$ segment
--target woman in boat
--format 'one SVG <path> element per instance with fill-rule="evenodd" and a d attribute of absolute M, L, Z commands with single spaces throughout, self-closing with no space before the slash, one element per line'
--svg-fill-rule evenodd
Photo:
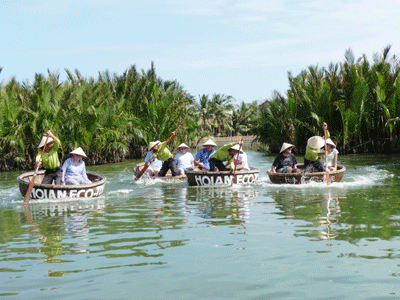
<path fill-rule="evenodd" d="M 216 167 L 217 167 L 219 171 L 226 171 L 228 170 L 233 171 L 234 169 L 234 160 L 235 156 L 239 153 L 239 149 L 237 149 L 237 150 L 233 148 L 235 145 L 240 144 L 241 146 L 241 142 L 239 143 L 235 142 L 237 143 L 230 143 L 223 146 L 219 149 L 213 154 L 212 155 L 209 161 L 210 169 L 211 172 L 214 172 Z M 224 165 L 223 161 L 228 161 L 229 165 L 229 169 Z"/>
<path fill-rule="evenodd" d="M 87 158 L 87 157 L 82 148 L 79 147 L 69 153 L 73 155 L 65 161 L 62 167 L 62 185 L 83 185 L 92 183 L 88 178 L 86 173 L 86 169 L 84 161 L 82 159 L 83 157 Z"/>
<path fill-rule="evenodd" d="M 248 163 L 247 155 L 244 151 L 239 148 L 241 148 L 240 145 L 236 145 L 231 148 L 238 151 L 240 150 L 240 151 L 239 155 L 235 155 L 234 158 L 234 163 L 236 170 L 250 170 Z M 226 167 L 228 165 L 227 163 Z"/>
<path fill-rule="evenodd" d="M 215 148 L 218 146 L 210 139 L 203 144 L 203 148 L 198 151 L 195 157 L 194 164 L 198 168 L 203 171 L 207 171 L 210 170 L 209 160 L 211 156 L 215 153 Z"/>
<path fill-rule="evenodd" d="M 284 142 L 280 150 L 280 152 L 276 157 L 272 165 L 271 170 L 272 173 L 299 173 L 300 171 L 297 167 L 297 161 L 293 153 L 292 154 L 292 150 L 295 146 L 291 144 L 287 143 Z"/>
<path fill-rule="evenodd" d="M 146 173 L 150 176 L 158 176 L 158 174 L 162 166 L 162 162 L 156 158 L 155 159 L 152 163 L 151 163 L 149 167 L 146 171 L 145 173 Z M 144 161 L 147 163 L 153 158 L 153 153 L 154 147 L 155 145 L 161 143 L 158 140 L 154 142 L 150 142 L 148 150 L 149 150 L 148 153 L 147 153 Z"/>
<path fill-rule="evenodd" d="M 333 141 L 329 138 L 326 140 L 326 144 L 327 150 L 326 148 L 327 156 L 327 166 L 330 172 L 331 171 L 336 171 L 337 169 L 337 160 L 339 152 L 338 151 L 336 148 L 336 146 Z"/>
<path fill-rule="evenodd" d="M 169 147 L 163 147 L 166 142 L 166 141 L 162 142 L 156 141 L 154 146 L 152 147 L 154 155 L 153 153 L 153 158 L 157 158 L 158 160 L 162 161 L 162 165 L 160 170 L 158 174 L 159 177 L 165 177 L 166 173 L 170 170 L 173 177 L 179 175 L 177 168 L 177 162 L 168 148 Z M 157 154 L 158 150 L 161 149 L 162 147 L 162 150 Z M 171 134 L 175 135 L 175 131 Z"/>
<path fill-rule="evenodd" d="M 183 143 L 177 147 L 178 152 L 175 157 L 177 164 L 178 171 L 180 175 L 185 175 L 185 170 L 188 169 L 193 169 L 194 167 L 194 160 L 193 156 L 189 151 L 190 147 Z"/>
<path fill-rule="evenodd" d="M 58 156 L 58 150 L 61 144 L 60 140 L 54 136 L 50 129 L 42 139 L 38 147 L 41 150 L 36 157 L 36 162 L 39 169 L 42 165 L 45 170 L 45 175 L 41 183 L 44 184 L 52 184 L 54 179 L 55 185 L 60 185 L 62 178 L 62 170 L 60 166 L 60 162 Z M 44 146 L 44 155 L 42 156 L 42 160 L 40 160 L 41 154 Z M 46 143 L 47 138 L 47 145 Z"/>

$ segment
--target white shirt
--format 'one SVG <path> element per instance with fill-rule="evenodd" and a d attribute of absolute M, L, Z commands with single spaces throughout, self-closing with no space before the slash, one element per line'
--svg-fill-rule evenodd
<path fill-rule="evenodd" d="M 193 155 L 189 152 L 184 153 L 186 154 L 178 153 L 177 153 L 175 158 L 177 162 L 177 166 L 178 168 L 187 169 L 192 167 L 192 163 L 194 160 Z"/>
<path fill-rule="evenodd" d="M 239 154 L 238 159 L 236 154 L 235 157 L 234 163 L 237 167 L 237 165 L 242 165 L 240 164 L 244 163 L 244 168 L 242 169 L 246 170 L 250 170 L 249 166 L 248 165 L 247 158 L 247 154 L 243 152 L 244 153 Z"/>
<path fill-rule="evenodd" d="M 338 155 L 339 153 L 337 149 L 335 148 L 334 148 L 331 153 L 327 155 L 327 159 L 328 161 L 327 166 L 329 167 L 333 167 L 333 162 L 335 155 Z"/>

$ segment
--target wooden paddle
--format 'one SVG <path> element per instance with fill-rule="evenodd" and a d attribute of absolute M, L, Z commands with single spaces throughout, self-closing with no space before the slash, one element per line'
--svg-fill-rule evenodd
<path fill-rule="evenodd" d="M 239 157 L 243 141 L 243 139 L 241 139 L 241 141 L 239 143 L 239 151 L 236 158 L 237 162 L 239 159 Z M 234 167 L 233 176 L 235 176 L 236 170 L 237 165 L 234 162 Z M 231 185 L 232 186 L 233 184 L 233 180 L 232 178 Z"/>
<path fill-rule="evenodd" d="M 43 147 L 39 161 L 38 160 L 37 165 L 34 174 L 26 192 L 24 199 L 23 206 L 27 206 L 29 202 L 31 195 L 32 191 L 35 181 L 40 164 L 39 162 L 41 162 L 47 143 L 49 136 L 48 134 Z M 53 126 L 51 126 L 50 131 L 51 131 Z"/>
<path fill-rule="evenodd" d="M 145 164 L 141 170 L 137 175 L 135 178 L 135 181 L 137 181 L 143 174 L 148 168 L 150 165 L 155 159 L 159 153 L 168 143 L 172 141 L 177 132 L 181 125 L 179 124 L 176 130 L 176 131 L 173 132 L 170 137 L 157 152 L 150 161 L 145 163 Z"/>
<path fill-rule="evenodd" d="M 324 132 L 325 148 L 325 154 L 326 170 L 326 181 L 327 185 L 330 185 L 330 180 L 328 164 L 328 159 L 327 154 L 328 156 L 327 149 L 327 143 L 326 143 L 328 131 L 327 129 L 327 125 L 325 122 L 324 127 Z"/>

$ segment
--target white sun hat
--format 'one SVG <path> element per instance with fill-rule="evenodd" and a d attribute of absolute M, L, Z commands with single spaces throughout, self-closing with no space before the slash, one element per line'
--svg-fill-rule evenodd
<path fill-rule="evenodd" d="M 287 149 L 290 148 L 295 147 L 294 145 L 287 143 L 284 142 L 280 150 L 280 154 L 281 153 Z"/>
<path fill-rule="evenodd" d="M 82 148 L 80 147 L 77 148 L 70 152 L 70 154 L 74 154 L 79 155 L 83 157 L 87 158 L 87 157 Z"/>
<path fill-rule="evenodd" d="M 184 143 L 183 143 L 181 144 L 177 147 L 178 149 L 181 148 L 191 148 L 188 146 Z"/>
<path fill-rule="evenodd" d="M 238 148 L 240 148 L 239 144 L 238 144 L 234 145 L 234 146 L 229 149 L 231 149 L 236 150 L 241 152 L 239 153 L 243 153 L 244 152 L 240 149 Z"/>
<path fill-rule="evenodd" d="M 42 148 L 45 144 L 46 142 L 47 136 L 43 136 L 39 145 L 38 148 Z M 48 137 L 47 144 L 51 143 L 52 141 L 53 143 L 53 139 L 52 137 Z"/>
<path fill-rule="evenodd" d="M 216 147 L 218 146 L 211 140 L 213 139 L 210 139 L 206 141 L 203 145 L 203 147 L 211 146 Z"/>
<path fill-rule="evenodd" d="M 154 146 L 160 144 L 161 142 L 157 140 L 158 141 L 150 142 L 148 149 L 150 152 Z"/>
<path fill-rule="evenodd" d="M 333 141 L 329 138 L 326 140 L 326 144 L 329 144 L 335 147 L 336 147 L 336 146 Z"/>
<path fill-rule="evenodd" d="M 319 149 L 325 145 L 325 142 L 323 138 L 319 136 L 314 136 L 310 138 L 309 138 L 307 142 L 307 145 L 311 148 L 315 149 Z"/>

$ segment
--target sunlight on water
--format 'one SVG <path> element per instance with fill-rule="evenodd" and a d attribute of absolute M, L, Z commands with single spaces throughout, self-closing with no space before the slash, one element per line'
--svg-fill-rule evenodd
<path fill-rule="evenodd" d="M 297 185 L 271 183 L 266 172 L 274 158 L 249 150 L 248 156 L 253 166 L 258 166 L 260 170 L 257 184 L 251 185 L 189 187 L 185 179 L 170 182 L 145 178 L 135 181 L 132 168 L 136 161 L 102 166 L 91 166 L 90 170 L 106 175 L 108 180 L 103 193 L 99 198 L 76 198 L 53 200 L 32 200 L 26 210 L 21 207 L 23 200 L 16 182 L 17 172 L 12 180 L 0 181 L 0 279 L 0 297 L 15 299 L 144 299 L 366 299 L 393 299 L 400 297 L 399 285 L 400 267 L 396 262 L 400 254 L 398 244 L 400 240 L 400 188 L 398 167 L 385 157 L 363 156 L 360 163 L 355 156 L 340 157 L 347 169 L 342 182 L 328 185 L 322 182 Z M 370 162 L 379 163 L 370 167 Z"/>

